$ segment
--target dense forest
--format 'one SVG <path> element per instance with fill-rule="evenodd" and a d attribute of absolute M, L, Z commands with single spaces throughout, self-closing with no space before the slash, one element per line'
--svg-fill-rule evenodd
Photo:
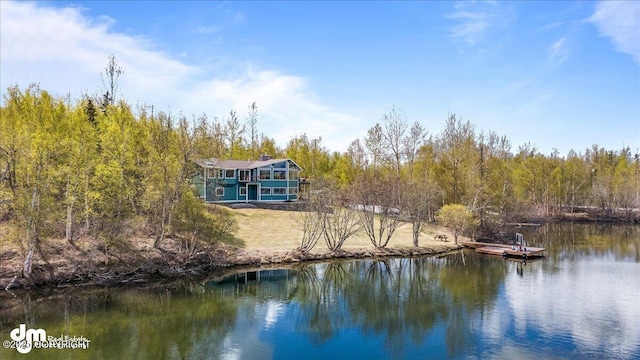
<path fill-rule="evenodd" d="M 54 237 L 72 241 L 81 236 L 89 236 L 104 242 L 105 252 L 113 240 L 127 238 L 130 227 L 142 227 L 155 238 L 157 247 L 169 236 L 180 238 L 186 251 L 194 251 L 196 241 L 221 241 L 234 225 L 227 212 L 212 210 L 195 197 L 188 180 L 199 171 L 192 160 L 196 158 L 257 159 L 260 154 L 294 159 L 304 170 L 302 176 L 310 180 L 312 192 L 315 184 L 331 184 L 338 202 L 393 208 L 425 221 L 433 220 L 435 212 L 445 204 L 463 204 L 488 228 L 507 221 L 585 213 L 598 218 L 637 220 L 640 203 L 640 155 L 629 148 L 610 150 L 594 145 L 561 156 L 558 152 L 543 155 L 530 143 L 514 149 L 508 138 L 492 132 L 478 131 L 472 123 L 452 113 L 444 119 L 441 133 L 429 134 L 420 122 L 411 122 L 401 108 L 393 107 L 370 128 L 363 139 L 354 139 L 345 152 L 334 152 L 322 145 L 322 139 L 302 134 L 292 138 L 283 149 L 260 129 L 259 107 L 254 102 L 241 114 L 232 109 L 225 117 L 187 116 L 155 112 L 153 106 L 133 106 L 123 101 L 116 101 L 109 91 L 100 97 L 85 96 L 78 100 L 56 97 L 34 85 L 26 89 L 8 88 L 0 111 L 0 219 L 8 238 L 16 240 L 28 255 L 24 271 L 30 273 L 30 258 L 43 240 Z"/>

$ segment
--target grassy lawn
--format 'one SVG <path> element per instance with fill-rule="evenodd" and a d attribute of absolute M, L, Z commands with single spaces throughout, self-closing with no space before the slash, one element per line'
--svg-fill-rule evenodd
<path fill-rule="evenodd" d="M 255 209 L 231 209 L 230 211 L 235 214 L 239 227 L 236 236 L 244 241 L 246 250 L 292 250 L 298 247 L 302 234 L 292 217 L 293 212 L 277 210 Z M 442 250 L 454 246 L 453 236 L 448 229 L 429 225 L 421 235 L 419 246 Z M 388 247 L 395 248 L 412 247 L 412 239 L 411 224 L 407 223 L 400 226 L 396 231 L 390 241 Z M 343 250 L 361 248 L 374 247 L 365 233 L 360 233 L 346 240 Z M 443 234 L 448 236 L 449 241 L 445 242 L 433 239 L 435 234 Z M 316 246 L 313 251 L 325 251 L 326 247 L 322 238 Z"/>

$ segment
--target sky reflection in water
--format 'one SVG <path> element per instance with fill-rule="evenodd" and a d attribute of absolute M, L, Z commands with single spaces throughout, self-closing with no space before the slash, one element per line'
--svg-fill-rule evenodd
<path fill-rule="evenodd" d="M 25 357 L 14 350 L 0 349 L 0 359 L 37 358 L 93 358 L 104 359 L 129 358 L 313 359 L 342 358 L 388 359 L 393 358 L 516 358 L 520 359 L 591 358 L 640 359 L 640 239 L 638 227 L 612 227 L 549 225 L 524 231 L 529 243 L 547 247 L 549 255 L 546 259 L 525 264 L 477 255 L 469 250 L 441 257 L 379 261 L 353 261 L 306 265 L 290 270 L 263 271 L 258 281 L 237 277 L 197 284 L 191 283 L 174 284 L 165 289 L 102 289 L 83 294 L 55 294 L 49 298 L 34 294 L 21 298 L 2 298 L 1 328 L 4 340 L 11 328 L 28 319 L 34 328 L 45 328 L 48 333 L 82 335 L 92 340 L 89 350 L 37 350 Z"/>

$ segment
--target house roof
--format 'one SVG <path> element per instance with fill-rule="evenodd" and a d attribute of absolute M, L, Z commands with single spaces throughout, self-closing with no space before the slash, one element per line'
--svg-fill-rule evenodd
<path fill-rule="evenodd" d="M 286 161 L 291 161 L 299 170 L 303 169 L 291 159 L 286 158 L 263 160 L 221 160 L 214 158 L 209 159 L 195 159 L 194 162 L 200 166 L 204 168 L 212 168 L 235 169 L 251 169 L 269 166 L 278 163 Z"/>

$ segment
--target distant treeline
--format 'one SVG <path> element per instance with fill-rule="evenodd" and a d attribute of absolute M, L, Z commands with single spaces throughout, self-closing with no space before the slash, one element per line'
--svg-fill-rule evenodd
<path fill-rule="evenodd" d="M 439 134 L 429 134 L 419 122 L 410 123 L 402 109 L 392 107 L 367 133 L 366 138 L 353 140 L 346 152 L 329 151 L 320 139 L 301 134 L 292 138 L 283 149 L 260 130 L 258 106 L 253 102 L 241 116 L 234 109 L 225 118 L 192 117 L 156 112 L 149 106 L 133 106 L 109 96 L 76 100 L 54 97 L 34 85 L 26 89 L 8 88 L 0 112 L 0 220 L 16 224 L 25 249 L 33 248 L 44 237 L 65 237 L 70 241 L 82 234 L 106 240 L 126 236 L 127 221 L 142 219 L 143 226 L 157 238 L 157 245 L 168 235 L 182 234 L 186 242 L 207 232 L 194 231 L 194 216 L 218 216 L 219 226 L 208 231 L 229 230 L 228 220 L 206 211 L 195 201 L 187 180 L 200 171 L 191 160 L 195 158 L 257 159 L 260 154 L 291 158 L 304 169 L 302 176 L 313 181 L 328 181 L 344 192 L 359 184 L 381 186 L 399 200 L 404 196 L 395 190 L 410 187 L 421 189 L 417 196 L 426 196 L 429 209 L 436 210 L 444 204 L 464 204 L 481 219 L 491 216 L 503 220 L 571 213 L 577 209 L 601 216 L 633 219 L 640 204 L 640 155 L 628 147 L 615 151 L 593 145 L 579 152 L 540 154 L 534 146 L 527 144 L 514 151 L 508 139 L 493 132 L 477 132 L 473 124 L 451 113 L 444 121 L 444 128 Z"/>

